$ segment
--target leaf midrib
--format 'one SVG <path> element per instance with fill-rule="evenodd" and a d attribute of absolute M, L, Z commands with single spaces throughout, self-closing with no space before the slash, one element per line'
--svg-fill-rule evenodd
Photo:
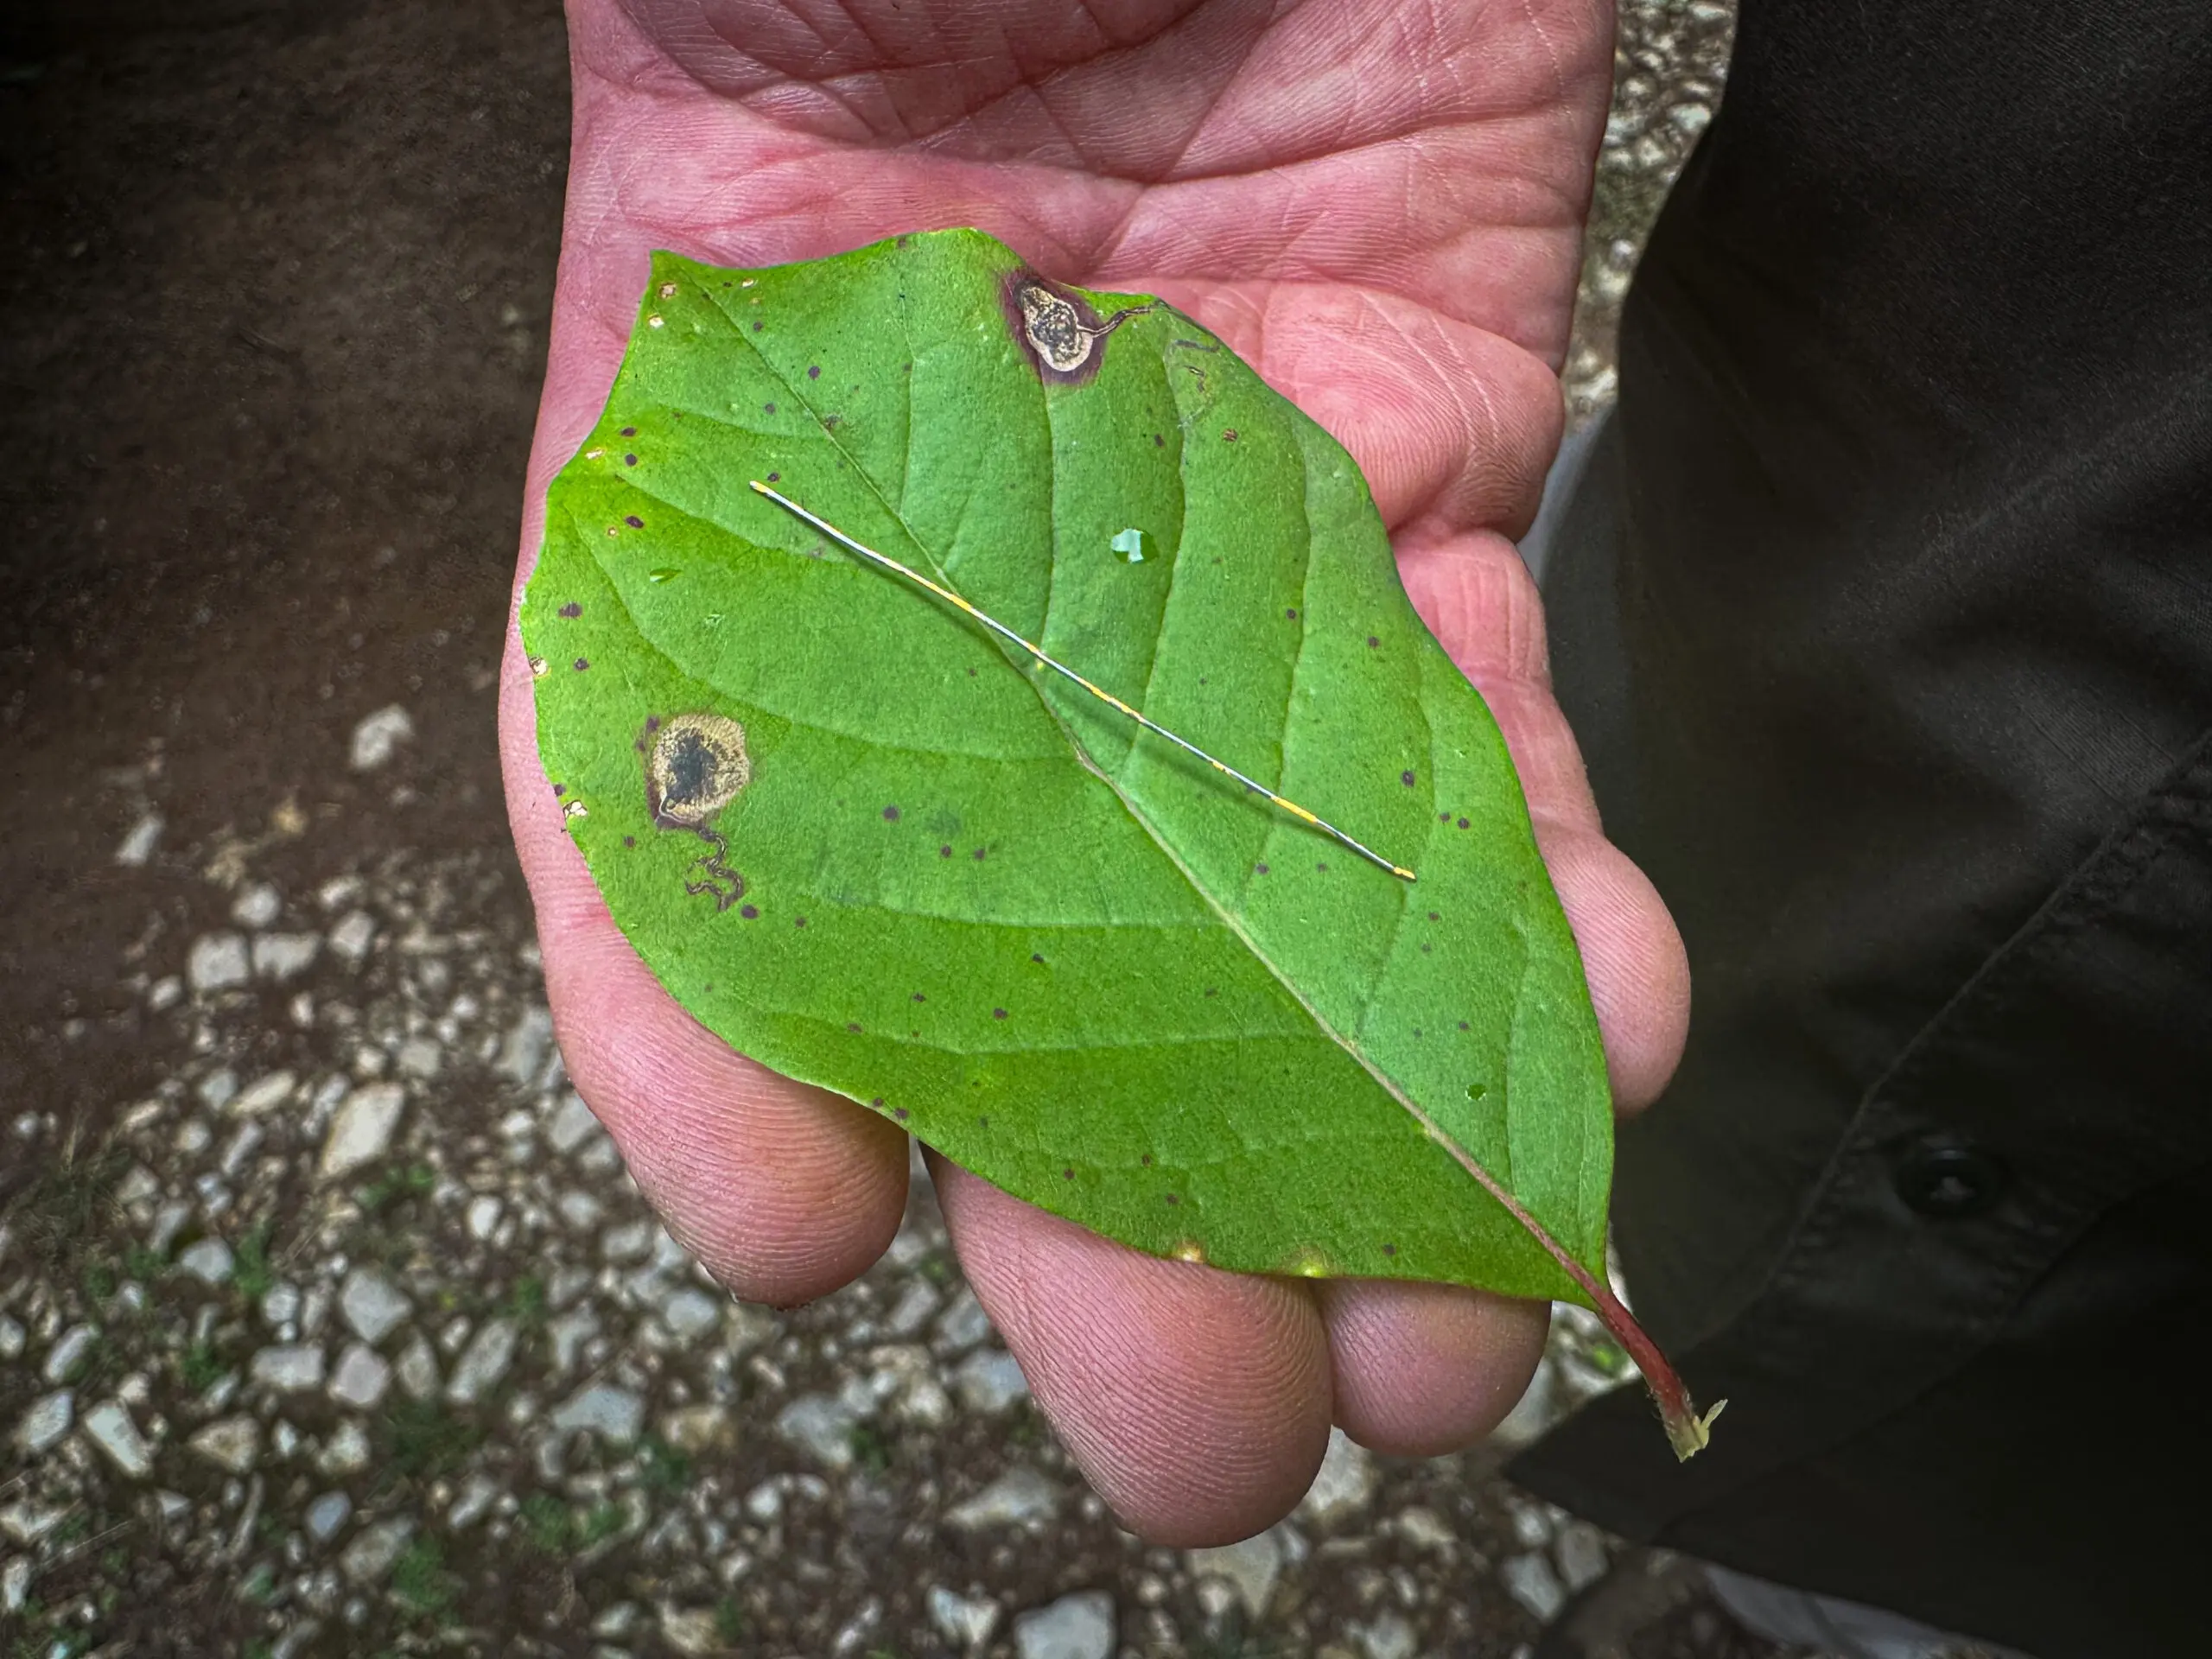
<path fill-rule="evenodd" d="M 1015 667 L 1009 648 L 994 639 L 1002 660 L 1032 691 L 1064 736 L 1078 763 L 1110 791 L 1139 827 L 1219 920 L 1313 1022 L 1318 1030 L 1347 1054 L 1436 1141 L 1456 1153 L 1459 1160 L 1471 1159 L 1427 1111 L 1371 1059 L 1356 1039 L 1345 1037 L 1279 965 L 1233 912 L 1227 909 L 1147 817 L 1119 782 L 1092 759 L 1051 701 L 1045 696 L 1036 677 Z M 959 591 L 928 543 L 914 531 L 901 511 L 888 500 L 876 480 L 822 417 L 806 393 L 762 352 L 720 302 L 713 290 L 702 283 L 698 290 L 772 378 L 815 420 L 827 442 L 836 451 L 930 567 L 934 575 L 953 591 Z M 1301 627 L 1300 659 L 1307 633 Z M 1057 553 L 1050 553 L 1051 568 L 1057 568 Z M 1178 550 L 1177 564 L 1181 563 L 1183 537 Z M 1401 923 L 1407 909 L 1402 899 Z M 1056 476 L 1057 464 L 1047 471 Z"/>

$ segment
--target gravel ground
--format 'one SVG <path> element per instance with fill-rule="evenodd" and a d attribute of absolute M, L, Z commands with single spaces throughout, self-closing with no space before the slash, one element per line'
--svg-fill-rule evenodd
<path fill-rule="evenodd" d="M 1622 1373 L 1618 1352 L 1568 1309 L 1532 1397 L 1491 1445 L 1427 1464 L 1376 1459 L 1341 1440 L 1294 1518 L 1228 1551 L 1157 1551 L 1121 1530 L 1078 1478 L 957 1272 L 925 1178 L 893 1250 L 857 1285 L 796 1313 L 733 1304 L 659 1229 L 563 1073 L 546 1017 L 525 893 L 500 836 L 489 694 L 550 285 L 565 129 L 558 12 L 537 0 L 321 6 L 210 1 L 206 26 L 147 30 L 153 10 L 111 0 L 97 21 L 10 37 L 0 101 L 9 257 L 0 279 L 9 443 L 11 611 L 0 634 L 0 725 L 14 774 L 0 809 L 10 928 L 0 961 L 0 1656 L 384 1653 L 1195 1656 L 1517 1656 L 1617 1544 L 1495 1478 L 1509 1445 Z M 1610 387 L 1611 322 L 1645 224 L 1717 96 L 1731 12 L 1719 4 L 1624 5 L 1618 105 L 1607 140 L 1568 394 L 1584 416 Z M 1639 1655 L 1767 1656 L 1695 1596 Z"/>

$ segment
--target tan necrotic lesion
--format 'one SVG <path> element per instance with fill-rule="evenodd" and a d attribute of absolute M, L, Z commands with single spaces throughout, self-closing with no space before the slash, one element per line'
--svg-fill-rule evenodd
<path fill-rule="evenodd" d="M 743 728 L 737 721 L 719 715 L 699 712 L 678 715 L 663 722 L 654 735 L 646 761 L 648 808 L 656 822 L 665 828 L 694 829 L 703 827 L 750 782 L 750 765 Z"/>

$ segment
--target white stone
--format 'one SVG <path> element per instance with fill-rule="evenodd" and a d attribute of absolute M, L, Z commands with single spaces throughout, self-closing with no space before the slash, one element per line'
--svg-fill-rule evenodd
<path fill-rule="evenodd" d="M 1365 1659 L 1413 1659 L 1418 1645 L 1415 1632 L 1405 1618 L 1395 1613 L 1384 1613 L 1370 1624 L 1358 1628 L 1357 1634 Z"/>
<path fill-rule="evenodd" d="M 310 931 L 263 934 L 253 941 L 251 957 L 254 970 L 260 978 L 281 983 L 293 979 L 310 967 L 320 952 L 322 942 L 320 936 Z"/>
<path fill-rule="evenodd" d="M 368 1466 L 372 1453 L 365 1431 L 359 1421 L 346 1419 L 333 1431 L 317 1459 L 315 1466 L 326 1475 L 339 1476 L 359 1473 Z"/>
<path fill-rule="evenodd" d="M 50 1384 L 59 1384 L 69 1381 L 88 1356 L 95 1338 L 95 1332 L 89 1324 L 79 1323 L 67 1329 L 50 1348 L 41 1371 L 44 1380 Z"/>
<path fill-rule="evenodd" d="M 651 1255 L 652 1245 L 652 1228 L 648 1222 L 640 1221 L 607 1229 L 601 1237 L 601 1255 L 609 1262 L 625 1262 L 642 1261 Z"/>
<path fill-rule="evenodd" d="M 35 1456 L 46 1451 L 67 1433 L 74 1417 L 73 1391 L 61 1389 L 36 1399 L 19 1422 L 13 1439 L 25 1452 Z"/>
<path fill-rule="evenodd" d="M 596 1227 L 604 1214 L 604 1206 L 600 1199 L 588 1192 L 577 1190 L 563 1192 L 556 1201 L 556 1207 L 563 1221 L 571 1230 L 579 1233 L 588 1232 Z"/>
<path fill-rule="evenodd" d="M 996 1603 L 987 1599 L 968 1599 L 942 1586 L 933 1586 L 928 1593 L 927 1605 L 931 1622 L 948 1642 L 975 1650 L 985 1647 L 995 1629 L 1001 1612 Z"/>
<path fill-rule="evenodd" d="M 395 1058 L 396 1067 L 404 1075 L 423 1080 L 432 1078 L 439 1072 L 442 1064 L 442 1055 L 439 1045 L 426 1037 L 413 1037 L 403 1043 Z"/>
<path fill-rule="evenodd" d="M 1535 1442 L 1567 1413 L 1570 1403 L 1561 1388 L 1556 1365 L 1548 1357 L 1541 1363 L 1520 1400 L 1492 1431 L 1489 1439 L 1510 1451 Z"/>
<path fill-rule="evenodd" d="M 601 1323 L 595 1311 L 588 1304 L 577 1306 L 550 1321 L 545 1330 L 551 1350 L 550 1360 L 555 1372 L 564 1374 L 573 1370 L 585 1344 L 601 1332 Z"/>
<path fill-rule="evenodd" d="M 327 1542 L 341 1529 L 351 1515 L 353 1506 L 351 1497 L 343 1491 L 334 1491 L 320 1495 L 310 1503 L 305 1514 L 305 1525 L 309 1536 L 318 1542 Z"/>
<path fill-rule="evenodd" d="M 185 1274 L 211 1287 L 219 1286 L 229 1280 L 234 1269 L 233 1255 L 228 1244 L 219 1238 L 204 1237 L 188 1246 L 178 1258 L 178 1268 Z"/>
<path fill-rule="evenodd" d="M 938 1307 L 941 1299 L 938 1291 L 925 1280 L 916 1279 L 908 1282 L 882 1325 L 886 1334 L 902 1338 L 911 1337 L 921 1331 Z"/>
<path fill-rule="evenodd" d="M 362 1529 L 340 1556 L 340 1566 L 347 1579 L 358 1586 L 366 1587 L 383 1582 L 416 1529 L 411 1518 L 401 1517 L 377 1522 Z"/>
<path fill-rule="evenodd" d="M 1413 1506 L 1403 1510 L 1395 1517 L 1395 1528 L 1401 1536 L 1415 1548 L 1440 1553 L 1448 1552 L 1456 1547 L 1458 1539 L 1449 1526 L 1433 1510 L 1422 1506 Z"/>
<path fill-rule="evenodd" d="M 27 1603 L 33 1567 L 31 1560 L 25 1555 L 10 1559 L 3 1569 L 0 1569 L 0 1613 L 12 1616 L 20 1612 Z"/>
<path fill-rule="evenodd" d="M 1372 1502 L 1377 1478 L 1370 1455 L 1337 1428 L 1332 1427 L 1324 1459 L 1299 1508 L 1313 1521 L 1324 1526 L 1363 1511 Z"/>
<path fill-rule="evenodd" d="M 592 1635 L 612 1641 L 623 1639 L 635 1631 L 640 1621 L 640 1610 L 636 1603 L 625 1601 L 613 1604 L 596 1617 L 589 1626 Z"/>
<path fill-rule="evenodd" d="M 954 1386 L 964 1407 L 986 1416 L 1001 1415 L 1030 1394 L 1027 1380 L 1010 1352 L 991 1347 L 970 1353 L 954 1371 Z"/>
<path fill-rule="evenodd" d="M 377 1161 L 385 1154 L 405 1104 L 405 1091 L 397 1084 L 379 1083 L 351 1090 L 338 1106 L 324 1140 L 319 1170 L 325 1179 L 340 1178 Z"/>
<path fill-rule="evenodd" d="M 505 1033 L 494 1068 L 519 1088 L 527 1088 L 539 1077 L 553 1039 L 553 1026 L 549 1009 L 541 1004 L 526 1007 L 515 1024 Z"/>
<path fill-rule="evenodd" d="M 83 1431 L 122 1473 L 132 1478 L 143 1478 L 152 1471 L 152 1452 L 124 1406 L 111 1399 L 95 1406 L 84 1415 Z"/>
<path fill-rule="evenodd" d="M 817 1393 L 804 1395 L 787 1405 L 775 1418 L 773 1427 L 779 1436 L 833 1471 L 842 1471 L 853 1465 L 852 1433 L 862 1420 L 861 1413 L 838 1396 Z"/>
<path fill-rule="evenodd" d="M 547 1139 L 556 1151 L 564 1154 L 573 1153 L 600 1129 L 600 1122 L 579 1094 L 570 1090 L 564 1095 L 546 1128 Z"/>
<path fill-rule="evenodd" d="M 260 1443 L 260 1426 L 253 1417 L 240 1415 L 209 1423 L 192 1436 L 188 1444 L 193 1452 L 231 1472 L 242 1475 L 250 1472 L 257 1464 Z"/>
<path fill-rule="evenodd" d="M 1062 1498 L 1061 1488 L 1038 1471 L 1020 1465 L 1004 1473 L 973 1497 L 950 1510 L 945 1516 L 946 1523 L 957 1530 L 970 1531 L 1050 1520 L 1057 1512 Z"/>
<path fill-rule="evenodd" d="M 519 1334 L 518 1328 L 512 1320 L 496 1319 L 486 1322 L 474 1335 L 457 1363 L 446 1387 L 447 1398 L 456 1404 L 476 1403 L 504 1378 L 512 1363 Z"/>
<path fill-rule="evenodd" d="M 229 1105 L 230 1111 L 239 1116 L 256 1116 L 283 1104 L 291 1096 L 297 1086 L 297 1075 L 290 1070 L 278 1070 L 257 1078 L 235 1096 Z"/>
<path fill-rule="evenodd" d="M 461 1530 L 472 1525 L 489 1512 L 499 1494 L 499 1486 L 486 1476 L 478 1472 L 470 1476 L 459 1491 L 448 1512 L 447 1523 L 450 1529 Z"/>
<path fill-rule="evenodd" d="M 249 1374 L 254 1382 L 277 1393 L 299 1393 L 321 1388 L 326 1376 L 326 1355 L 319 1346 L 302 1344 L 269 1346 L 257 1352 L 250 1362 Z"/>
<path fill-rule="evenodd" d="M 1114 1651 L 1116 1633 L 1115 1605 L 1110 1593 L 1093 1591 L 1078 1592 L 1063 1597 L 1046 1607 L 1020 1614 L 1014 1622 L 1014 1635 L 1018 1659 L 1109 1659 Z"/>
<path fill-rule="evenodd" d="M 465 1225 L 471 1237 L 480 1242 L 488 1242 L 496 1229 L 504 1207 L 500 1198 L 494 1195 L 483 1194 L 472 1198 L 465 1214 Z"/>
<path fill-rule="evenodd" d="M 746 1513 L 753 1520 L 763 1526 L 772 1526 L 781 1518 L 784 1510 L 784 1488 L 780 1479 L 772 1478 L 759 1484 L 748 1492 L 743 1502 Z"/>
<path fill-rule="evenodd" d="M 9 1316 L 0 1314 L 0 1360 L 14 1360 L 22 1355 L 27 1344 L 26 1331 L 21 1323 Z"/>
<path fill-rule="evenodd" d="M 662 1439 L 677 1451 L 694 1456 L 711 1451 L 728 1451 L 736 1441 L 735 1422 L 727 1407 L 713 1402 L 704 1402 L 676 1408 L 661 1418 L 659 1430 Z"/>
<path fill-rule="evenodd" d="M 1526 1549 L 1541 1549 L 1550 1541 L 1554 1530 L 1552 1520 L 1542 1507 L 1529 1502 L 1509 1500 L 1507 1505 L 1516 1540 Z"/>
<path fill-rule="evenodd" d="M 401 742 L 411 741 L 415 734 L 414 725 L 404 707 L 394 703 L 361 718 L 352 733 L 349 762 L 355 772 L 374 771 L 390 762 Z"/>
<path fill-rule="evenodd" d="M 1531 1553 L 1510 1558 L 1500 1567 L 1498 1576 L 1510 1596 L 1541 1624 L 1548 1624 L 1566 1604 L 1567 1593 L 1547 1558 L 1541 1554 Z"/>
<path fill-rule="evenodd" d="M 418 1332 L 401 1352 L 397 1365 L 397 1377 L 402 1387 L 412 1399 L 426 1402 L 437 1395 L 442 1381 L 435 1357 L 427 1338 Z"/>
<path fill-rule="evenodd" d="M 342 1319 L 362 1342 L 376 1347 L 406 1318 L 412 1306 L 404 1294 L 384 1274 L 369 1268 L 355 1268 L 348 1274 L 341 1289 L 340 1306 Z"/>
<path fill-rule="evenodd" d="M 367 912 L 357 909 L 344 916 L 329 931 L 328 943 L 333 952 L 351 965 L 357 967 L 366 957 L 377 930 L 375 920 Z"/>
<path fill-rule="evenodd" d="M 331 1377 L 328 1390 L 330 1396 L 340 1404 L 364 1410 L 373 1409 L 381 1402 L 391 1382 L 392 1366 L 365 1344 L 357 1343 L 346 1347 Z"/>
<path fill-rule="evenodd" d="M 148 1007 L 154 1013 L 163 1012 L 181 1001 L 184 993 L 184 983 L 181 976 L 168 975 L 156 979 L 147 991 Z"/>
<path fill-rule="evenodd" d="M 935 1331 L 935 1344 L 941 1351 L 956 1353 L 972 1348 L 989 1336 L 992 1328 L 988 1316 L 972 1290 L 963 1286 L 951 1304 L 938 1319 Z"/>
<path fill-rule="evenodd" d="M 162 814 L 149 807 L 135 822 L 116 849 L 112 858 L 117 865 L 127 868 L 143 868 L 151 860 L 165 825 Z"/>
<path fill-rule="evenodd" d="M 687 1288 L 674 1292 L 663 1304 L 660 1316 L 672 1335 L 682 1342 L 702 1338 L 712 1331 L 720 1323 L 721 1303 L 699 1291 Z"/>
<path fill-rule="evenodd" d="M 1212 1578 L 1226 1581 L 1253 1620 L 1262 1618 L 1284 1564 L 1284 1549 L 1280 1534 L 1273 1529 L 1229 1546 L 1185 1551 L 1185 1567 L 1195 1579 Z"/>
<path fill-rule="evenodd" d="M 714 1610 L 708 1608 L 680 1609 L 671 1605 L 659 1608 L 659 1627 L 662 1638 L 671 1649 L 684 1656 L 704 1656 L 726 1652 L 727 1645 L 721 1639 L 720 1622 Z"/>
<path fill-rule="evenodd" d="M 250 883 L 241 890 L 231 906 L 230 913 L 232 920 L 241 926 L 251 930 L 267 929 L 278 919 L 282 912 L 282 899 L 278 890 L 271 884 L 265 882 Z"/>
<path fill-rule="evenodd" d="M 1604 1576 L 1611 1565 L 1605 1533 L 1591 1523 L 1576 1519 L 1560 1528 L 1554 1545 L 1554 1558 L 1568 1592 L 1579 1592 Z"/>
<path fill-rule="evenodd" d="M 42 1507 L 25 1499 L 0 1510 L 0 1530 L 20 1545 L 29 1547 L 35 1545 L 77 1510 L 73 1503 Z"/>
<path fill-rule="evenodd" d="M 302 1296 L 297 1287 L 288 1282 L 280 1282 L 272 1286 L 260 1300 L 260 1313 L 264 1323 L 273 1329 L 294 1323 L 299 1317 L 302 1307 Z"/>
<path fill-rule="evenodd" d="M 203 935 L 194 942 L 188 954 L 187 978 L 194 993 L 206 994 L 246 984 L 251 976 L 248 945 L 242 935 L 225 932 Z"/>
<path fill-rule="evenodd" d="M 642 1398 L 632 1390 L 607 1384 L 595 1384 L 582 1389 L 556 1408 L 549 1419 L 554 1428 L 565 1432 L 589 1431 L 607 1440 L 626 1443 L 635 1440 L 642 1427 L 645 1406 Z"/>

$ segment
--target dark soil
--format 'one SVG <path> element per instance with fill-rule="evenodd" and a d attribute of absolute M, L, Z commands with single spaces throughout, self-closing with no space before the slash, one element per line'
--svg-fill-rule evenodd
<path fill-rule="evenodd" d="M 88 1127 L 144 1080 L 133 998 L 115 969 L 133 944 L 207 925 L 224 899 L 194 869 L 231 839 L 284 841 L 290 812 L 343 820 L 365 864 L 388 847 L 498 847 L 506 837 L 493 754 L 493 688 L 557 251 L 567 124 L 564 27 L 555 0 L 331 3 L 58 0 L 9 24 L 0 81 L 0 491 L 7 602 L 0 610 L 0 1098 L 56 1109 Z M 405 702 L 418 728 L 403 791 L 359 782 L 344 765 L 353 724 L 390 702 Z M 168 819 L 153 869 L 117 870 L 111 852 L 148 799 Z M 283 880 L 281 843 L 256 864 Z"/>

